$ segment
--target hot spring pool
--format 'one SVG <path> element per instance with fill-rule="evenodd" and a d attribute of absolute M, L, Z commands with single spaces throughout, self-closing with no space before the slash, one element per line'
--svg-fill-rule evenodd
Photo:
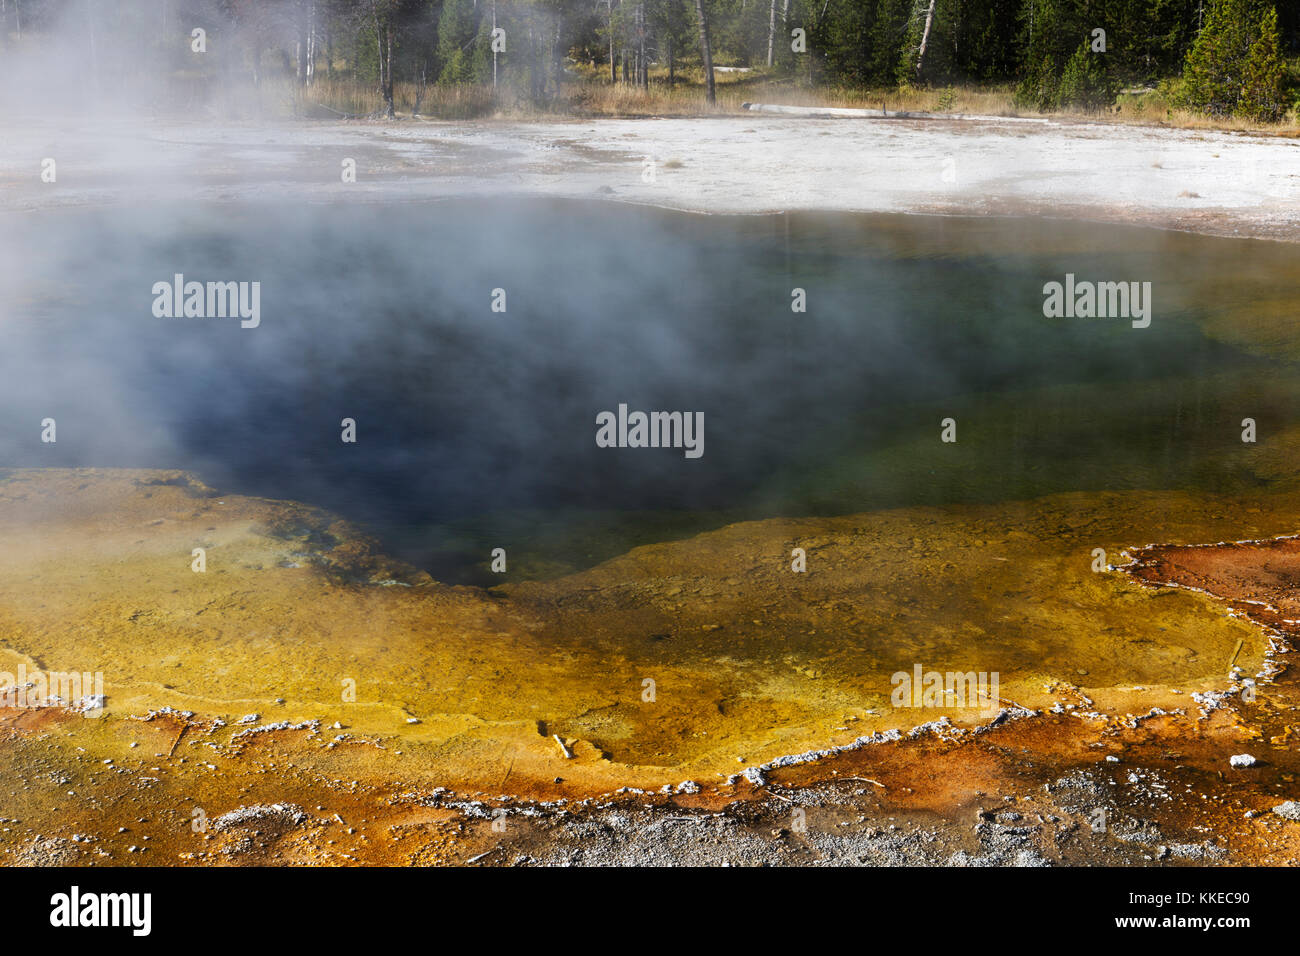
<path fill-rule="evenodd" d="M 864 727 L 907 722 L 890 707 L 889 675 L 922 664 L 1001 673 L 1005 692 L 1031 699 L 1062 679 L 1097 688 L 1137 682 L 1195 689 L 1223 676 L 1218 652 L 1248 638 L 1243 663 L 1259 664 L 1262 638 L 1190 594 L 1159 599 L 1091 566 L 1098 547 L 1115 563 L 1123 547 L 1155 540 L 1209 541 L 1294 531 L 1300 378 L 1299 267 L 1289 246 L 1088 224 L 847 215 L 699 216 L 615 204 L 479 200 L 399 205 L 84 209 L 13 218 L 26 240 L 3 271 L 0 462 L 7 468 L 185 469 L 225 495 L 296 501 L 329 510 L 374 533 L 384 550 L 447 584 L 481 584 L 481 655 L 427 616 L 415 594 L 356 598 L 281 660 L 232 623 L 206 636 L 190 627 L 176 676 L 132 655 L 141 635 L 117 632 L 97 645 L 132 662 L 119 681 L 172 689 L 204 702 L 271 696 L 327 712 L 342 657 L 371 669 L 378 728 L 400 712 L 444 715 L 408 732 L 445 740 L 458 713 L 511 733 L 567 732 L 625 766 L 704 766 L 735 749 L 771 753 Z M 1044 316 L 1044 285 L 1077 281 L 1150 283 L 1150 320 Z M 258 318 L 155 316 L 155 286 L 180 274 L 190 281 L 259 283 Z M 700 416 L 703 449 L 599 447 L 598 415 L 621 408 Z M 25 652 L 59 656 L 86 638 L 60 632 L 13 579 L 3 590 Z M 638 695 L 646 674 L 658 674 L 661 708 L 647 713 Z M 184 663 L 221 658 L 221 681 Z M 805 576 L 790 570 L 795 547 L 808 558 Z M 504 574 L 492 570 L 493 548 L 509 555 Z M 57 441 L 41 441 L 47 419 L 57 423 Z"/>

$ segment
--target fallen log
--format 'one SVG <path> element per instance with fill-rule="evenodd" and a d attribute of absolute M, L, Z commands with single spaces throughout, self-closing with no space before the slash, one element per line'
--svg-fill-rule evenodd
<path fill-rule="evenodd" d="M 742 108 L 749 111 L 815 118 L 877 118 L 900 119 L 955 120 L 1009 123 L 1024 123 L 1047 124 L 1053 121 L 1047 118 L 1033 117 L 1014 117 L 964 114 L 933 113 L 922 111 L 889 111 L 885 109 L 842 108 L 750 103 L 742 103 Z"/>

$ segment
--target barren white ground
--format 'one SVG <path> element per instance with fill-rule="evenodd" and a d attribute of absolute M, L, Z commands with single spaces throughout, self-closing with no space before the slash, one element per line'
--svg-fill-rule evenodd
<path fill-rule="evenodd" d="M 108 121 L 73 123 L 0 117 L 0 205 L 9 209 L 170 198 L 199 201 L 295 197 L 315 202 L 442 198 L 459 195 L 514 194 L 610 199 L 714 213 L 754 213 L 806 209 L 989 215 L 1042 215 L 1140 223 L 1224 235 L 1300 240 L 1300 141 L 1281 137 L 1103 124 L 982 120 L 824 119 L 744 113 L 710 118 L 612 119 L 534 123 L 495 121 L 293 122 L 271 125 L 145 124 Z M 357 183 L 343 184 L 340 173 L 345 158 L 357 161 Z M 40 181 L 44 158 L 56 160 L 57 182 Z"/>

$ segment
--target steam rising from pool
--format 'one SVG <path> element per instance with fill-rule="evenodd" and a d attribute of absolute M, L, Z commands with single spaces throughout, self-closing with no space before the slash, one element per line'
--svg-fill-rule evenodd
<path fill-rule="evenodd" d="M 222 490 L 309 501 L 369 524 L 426 567 L 434 558 L 419 528 L 460 520 L 487 534 L 499 513 L 691 513 L 698 528 L 730 517 L 853 512 L 892 505 L 985 500 L 1088 488 L 1184 485 L 1240 481 L 1186 441 L 1221 401 L 1208 373 L 1232 368 L 1247 377 L 1264 364 L 1203 337 L 1185 280 L 1210 242 L 1145 231 L 1053 224 L 838 216 L 703 217 L 609 204 L 482 200 L 407 205 L 104 208 L 13 218 L 0 291 L 5 303 L 0 398 L 10 423 L 0 437 L 0 461 L 11 466 L 186 467 Z M 1043 318 L 1042 284 L 1066 273 L 1152 279 L 1162 310 L 1151 326 Z M 687 409 L 707 421 L 707 453 L 694 459 L 670 448 L 598 448 L 597 415 L 622 404 L 634 409 Z M 178 274 L 196 282 L 260 283 L 260 319 L 157 317 L 154 288 Z M 1123 407 L 1123 393 L 1164 381 L 1155 415 Z M 958 443 L 940 443 L 940 420 L 958 421 Z M 45 419 L 57 421 L 57 443 L 40 441 Z M 342 442 L 343 419 L 355 420 L 357 442 Z M 800 289 L 808 311 L 792 311 Z M 1169 257 L 1171 244 L 1194 254 Z"/>

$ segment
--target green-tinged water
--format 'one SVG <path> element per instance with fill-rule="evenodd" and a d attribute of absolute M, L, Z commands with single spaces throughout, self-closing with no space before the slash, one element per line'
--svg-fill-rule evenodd
<path fill-rule="evenodd" d="M 691 356 L 704 392 L 731 376 L 741 383 L 707 415 L 708 455 L 749 461 L 699 508 L 685 491 L 680 508 L 645 509 L 634 499 L 604 510 L 558 502 L 544 508 L 485 511 L 417 530 L 444 576 L 477 583 L 553 576 L 596 564 L 636 545 L 685 536 L 737 520 L 779 516 L 833 515 L 920 505 L 1022 501 L 1067 491 L 1186 490 L 1252 499 L 1292 487 L 1300 466 L 1300 364 L 1300 267 L 1290 245 L 1080 223 L 801 214 L 787 217 L 697 220 L 698 259 L 724 254 L 728 264 L 686 319 L 666 313 L 658 317 L 670 328 L 715 325 L 729 330 L 732 350 Z M 1149 326 L 1137 329 L 1130 318 L 1050 318 L 1043 315 L 1044 285 L 1069 275 L 1081 282 L 1150 282 Z M 625 449 L 604 452 L 621 465 L 656 458 L 656 468 L 670 452 Z M 506 574 L 493 575 L 487 555 L 504 541 L 515 544 Z M 806 294 L 807 312 L 790 311 L 792 288 Z M 676 465 L 678 475 L 711 467 L 703 461 Z M 956 442 L 942 441 L 944 420 L 954 420 Z M 656 257 L 647 251 L 644 270 L 654 273 Z M 1242 440 L 1252 419 L 1255 442 Z"/>
<path fill-rule="evenodd" d="M 264 541 L 256 520 L 219 525 L 214 505 L 173 520 L 182 557 L 211 520 L 242 560 L 200 626 L 225 627 L 222 683 L 213 686 L 184 649 L 164 674 L 133 647 L 199 647 L 189 630 L 140 640 L 132 615 L 157 598 L 122 563 L 102 572 L 125 597 L 120 653 L 141 685 L 212 703 L 229 687 L 257 686 L 244 698 L 285 697 L 294 717 L 337 716 L 339 675 L 364 673 L 372 729 L 415 736 L 452 762 L 502 746 L 532 748 L 544 767 L 552 733 L 585 741 L 615 762 L 708 772 L 885 727 L 917 724 L 946 710 L 895 707 L 891 679 L 911 670 L 998 672 L 1005 696 L 1034 707 L 1106 692 L 1113 708 L 1187 701 L 1191 691 L 1222 686 L 1235 643 L 1248 674 L 1263 664 L 1264 636 L 1200 594 L 1152 592 L 1105 570 L 1127 545 L 1279 535 L 1299 527 L 1300 268 L 1292 247 L 1091 224 L 834 215 L 699 217 L 609 204 L 464 202 L 430 206 L 221 211 L 178 222 L 155 210 L 126 225 L 97 213 L 65 213 L 33 223 L 31 272 L 84 275 L 94 264 L 78 235 L 115 249 L 116 268 L 9 318 L 0 395 L 18 418 L 58 414 L 58 446 L 2 445 L 11 464 L 188 467 L 222 492 L 320 504 L 375 531 L 384 547 L 446 582 L 497 585 L 493 592 L 328 586 L 328 616 L 297 553 L 346 543 L 341 528 L 313 540 L 292 522 Z M 150 316 L 150 282 L 178 273 L 264 282 L 260 326 Z M 596 416 L 619 407 L 704 413 L 704 455 L 690 459 L 678 448 L 598 448 Z M 1044 283 L 1150 282 L 1150 319 L 1045 317 Z M 26 554 L 14 557 L 11 582 L 21 652 L 58 661 L 73 648 L 78 607 L 24 597 Z M 149 572 L 166 581 L 173 555 L 159 546 Z M 142 528 L 154 528 L 149 500 L 133 501 Z M 79 564 L 66 571 L 65 596 L 81 589 Z M 356 421 L 358 442 L 340 441 L 343 418 Z M 507 555 L 503 574 L 490 567 L 496 547 Z M 505 311 L 491 309 L 495 289 L 508 293 Z"/>

